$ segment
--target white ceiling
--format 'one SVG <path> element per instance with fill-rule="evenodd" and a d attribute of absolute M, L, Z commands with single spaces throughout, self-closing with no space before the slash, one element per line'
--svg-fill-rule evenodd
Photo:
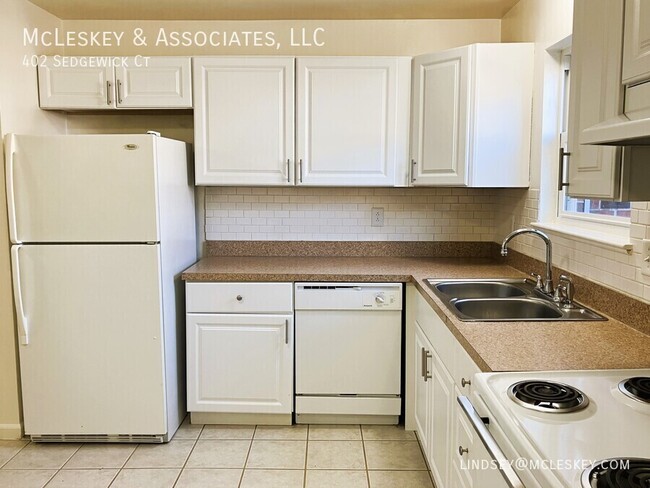
<path fill-rule="evenodd" d="M 376 19 L 500 19 L 518 0 L 29 0 L 33 3 L 62 19 L 174 20 L 239 20 Z"/>

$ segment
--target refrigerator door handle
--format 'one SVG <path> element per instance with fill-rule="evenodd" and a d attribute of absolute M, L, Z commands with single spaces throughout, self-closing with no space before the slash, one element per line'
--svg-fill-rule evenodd
<path fill-rule="evenodd" d="M 10 239 L 12 243 L 21 243 L 18 239 L 17 232 L 16 216 L 14 184 L 14 171 L 15 149 L 15 136 L 12 134 L 6 137 L 6 185 L 8 214 L 8 220 Z"/>
<path fill-rule="evenodd" d="M 20 277 L 19 252 L 23 245 L 16 245 L 11 247 L 12 274 L 13 288 L 15 303 L 20 345 L 29 345 L 28 327 L 27 320 L 24 310 Z"/>

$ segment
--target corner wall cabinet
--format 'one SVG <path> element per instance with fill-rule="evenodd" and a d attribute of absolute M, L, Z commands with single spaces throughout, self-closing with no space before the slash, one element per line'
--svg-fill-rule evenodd
<path fill-rule="evenodd" d="M 650 201 L 650 190 L 646 182 L 650 177 L 650 166 L 646 163 L 650 157 L 650 147 L 646 144 L 650 137 L 650 38 L 649 3 L 645 0 L 575 0 L 571 63 L 571 87 L 568 124 L 568 179 L 567 194 L 573 197 L 626 201 Z M 587 144 L 639 136 L 645 135 L 645 145 L 609 146 L 596 146 Z"/>
<path fill-rule="evenodd" d="M 291 58 L 258 56 L 254 57 L 194 57 L 196 180 L 197 185 L 251 185 L 388 186 L 405 185 L 408 153 L 408 120 L 410 81 L 410 57 L 325 57 Z"/>
<path fill-rule="evenodd" d="M 293 287 L 291 283 L 210 283 L 188 282 L 186 286 L 187 331 L 187 379 L 188 411 L 195 413 L 205 412 L 229 414 L 283 414 L 290 424 L 293 396 L 293 351 L 294 347 L 293 316 Z"/>
<path fill-rule="evenodd" d="M 406 428 L 415 430 L 432 473 L 436 486 L 441 488 L 454 487 L 496 487 L 506 486 L 498 470 L 471 470 L 472 466 L 481 464 L 472 460 L 491 460 L 490 456 L 474 433 L 456 399 L 459 395 L 470 396 L 472 389 L 472 377 L 480 370 L 417 289 L 412 285 L 408 285 L 406 298 L 407 344 L 407 381 Z"/>
<path fill-rule="evenodd" d="M 41 109 L 72 110 L 154 109 L 192 108 L 191 75 L 191 61 L 189 57 L 128 57 L 124 65 L 117 67 L 71 67 L 58 64 L 53 57 L 47 57 L 38 68 L 39 96 L 39 104 Z M 102 62 L 110 58 L 94 58 Z"/>
<path fill-rule="evenodd" d="M 580 144 L 580 137 L 583 130 L 617 116 L 622 109 L 623 88 L 620 82 L 622 29 L 623 25 L 623 2 L 606 0 L 575 0 L 573 32 L 571 54 L 571 80 L 568 122 L 568 179 L 567 194 L 574 197 L 617 199 L 620 195 L 621 148 L 606 146 L 592 146 Z"/>
<path fill-rule="evenodd" d="M 527 187 L 529 183 L 529 162 L 532 102 L 534 45 L 527 43 L 507 43 L 503 44 L 476 44 L 431 54 L 418 56 L 413 59 L 411 122 L 411 185 L 416 186 L 521 187 Z"/>

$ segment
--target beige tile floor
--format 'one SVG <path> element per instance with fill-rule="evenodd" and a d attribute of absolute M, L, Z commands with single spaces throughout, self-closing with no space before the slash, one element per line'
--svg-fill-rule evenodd
<path fill-rule="evenodd" d="M 0 441 L 0 488 L 164 488 L 432 488 L 433 484 L 414 434 L 396 426 L 288 426 L 284 427 L 191 425 L 186 420 L 170 443 L 159 445 L 77 444 L 35 444 L 24 441 Z"/>

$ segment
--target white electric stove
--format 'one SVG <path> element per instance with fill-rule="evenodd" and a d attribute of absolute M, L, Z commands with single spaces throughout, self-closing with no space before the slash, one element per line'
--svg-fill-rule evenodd
<path fill-rule="evenodd" d="M 650 369 L 635 370 L 615 370 L 548 372 L 481 373 L 474 377 L 475 390 L 463 408 L 471 415 L 472 406 L 478 416 L 474 415 L 474 424 L 481 437 L 493 437 L 487 441 L 497 451 L 516 469 L 503 471 L 508 486 L 554 488 L 582 488 L 621 487 L 650 488 Z"/>

